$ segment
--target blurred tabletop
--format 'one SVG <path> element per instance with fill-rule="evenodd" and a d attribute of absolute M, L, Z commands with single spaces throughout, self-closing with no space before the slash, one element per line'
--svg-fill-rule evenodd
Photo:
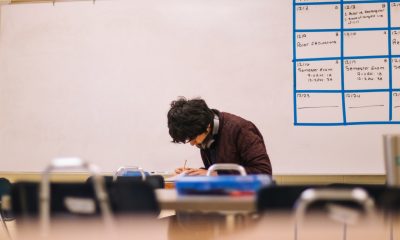
<path fill-rule="evenodd" d="M 251 212 L 256 210 L 256 206 L 255 201 L 256 197 L 255 195 L 245 196 L 227 196 L 205 195 L 197 195 L 183 196 L 179 195 L 175 189 L 157 189 L 156 192 L 157 198 L 160 204 L 162 210 L 167 210 L 165 209 L 180 211 L 224 211 L 247 212 Z"/>

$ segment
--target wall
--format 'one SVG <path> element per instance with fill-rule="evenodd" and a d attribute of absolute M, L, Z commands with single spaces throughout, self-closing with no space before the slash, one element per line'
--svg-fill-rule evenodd
<path fill-rule="evenodd" d="M 47 4 L 6 5 L 1 7 L 0 55 L 0 167 L 2 171 L 18 171 L 33 172 L 42 170 L 51 159 L 60 156 L 79 156 L 100 166 L 103 171 L 110 172 L 122 165 L 138 165 L 150 170 L 172 171 L 174 167 L 182 166 L 186 158 L 190 167 L 202 166 L 198 150 L 190 146 L 171 144 L 166 123 L 166 115 L 170 102 L 180 96 L 205 98 L 211 107 L 236 114 L 253 121 L 263 133 L 275 174 L 380 174 L 384 173 L 382 142 L 382 134 L 399 132 L 398 125 L 322 126 L 294 126 L 293 114 L 292 15 L 292 0 L 243 0 L 174 0 L 120 1 L 74 2 Z"/>

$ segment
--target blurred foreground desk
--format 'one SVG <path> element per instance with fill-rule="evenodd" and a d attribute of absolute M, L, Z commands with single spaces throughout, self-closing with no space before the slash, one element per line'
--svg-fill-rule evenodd
<path fill-rule="evenodd" d="M 179 196 L 175 189 L 157 189 L 156 192 L 157 198 L 160 204 L 161 209 L 165 210 L 188 211 L 199 211 L 208 212 L 222 211 L 247 212 L 252 212 L 256 210 L 256 195 L 250 196 L 212 196 L 208 195 L 202 196 Z"/>
<path fill-rule="evenodd" d="M 218 228 L 218 222 L 207 219 L 203 219 L 203 221 L 190 221 L 177 223 L 174 219 L 162 220 L 157 220 L 145 217 L 119 218 L 115 219 L 112 226 L 107 227 L 100 221 L 95 221 L 71 219 L 63 221 L 53 221 L 52 226 L 48 235 L 42 236 L 40 230 L 39 225 L 34 222 L 26 222 L 26 225 L 19 226 L 17 234 L 13 236 L 13 240 L 30 240 L 34 239 L 47 240 L 87 240 L 91 239 L 98 240 L 129 239 L 174 240 L 240 240 L 244 239 L 291 240 L 295 239 L 294 219 L 292 214 L 282 213 L 272 213 L 264 216 L 253 224 L 233 231 L 225 231 Z M 383 216 L 376 216 L 371 219 L 360 218 L 356 223 L 347 226 L 347 239 L 352 240 L 399 240 L 400 236 L 398 221 L 395 221 L 393 234 L 390 233 L 390 226 Z M 343 225 L 324 216 L 308 216 L 302 223 L 297 225 L 297 239 L 303 240 L 339 240 L 343 239 Z M 170 221 L 175 221 L 171 226 Z"/>
<path fill-rule="evenodd" d="M 177 226 L 186 225 L 182 223 L 187 222 L 191 223 L 200 221 L 210 222 L 206 219 L 214 219 L 211 222 L 218 222 L 218 216 L 212 214 L 220 214 L 223 218 L 221 227 L 215 227 L 219 224 L 215 224 L 213 228 L 218 229 L 218 233 L 222 229 L 227 232 L 232 232 L 236 229 L 245 225 L 250 221 L 251 212 L 255 212 L 256 208 L 255 200 L 257 196 L 214 196 L 210 195 L 178 196 L 176 189 L 157 189 L 156 193 L 158 201 L 162 210 L 174 210 L 176 213 Z M 192 215 L 196 213 L 201 215 Z"/>
<path fill-rule="evenodd" d="M 22 224 L 17 226 L 11 240 L 92 240 L 135 239 L 168 240 L 168 222 L 144 216 L 139 217 L 132 217 L 116 218 L 112 221 L 112 225 L 106 225 L 101 220 L 77 219 L 51 220 L 51 226 L 46 234 L 40 231 L 41 229 L 38 221 L 27 221 Z"/>
<path fill-rule="evenodd" d="M 262 216 L 260 220 L 255 224 L 233 234 L 221 236 L 217 239 L 233 240 L 252 239 L 283 240 L 292 240 L 296 239 L 303 240 L 340 240 L 344 239 L 353 240 L 400 240 L 399 223 L 398 218 L 393 225 L 393 231 L 391 231 L 390 222 L 382 215 L 375 215 L 369 218 L 361 217 L 354 222 L 344 227 L 343 223 L 338 222 L 326 215 L 307 215 L 302 222 L 295 223 L 294 213 L 274 212 Z M 346 234 L 343 233 L 346 228 Z"/>

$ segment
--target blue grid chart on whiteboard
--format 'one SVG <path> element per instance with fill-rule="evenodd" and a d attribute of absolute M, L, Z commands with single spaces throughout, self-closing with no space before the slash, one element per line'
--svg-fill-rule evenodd
<path fill-rule="evenodd" d="M 293 97 L 294 101 L 294 124 L 316 126 L 371 124 L 400 124 L 400 0 L 371 1 L 340 0 L 334 1 L 312 0 L 293 0 L 293 63 L 294 85 Z"/>

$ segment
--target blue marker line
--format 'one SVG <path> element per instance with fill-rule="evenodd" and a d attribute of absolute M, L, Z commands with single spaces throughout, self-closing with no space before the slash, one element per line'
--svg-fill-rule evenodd
<path fill-rule="evenodd" d="M 344 5 L 343 0 L 341 0 L 340 5 L 340 18 L 341 16 L 340 23 L 341 30 L 340 33 L 341 43 L 340 47 L 341 67 L 341 77 L 342 103 L 343 122 L 345 125 L 347 121 L 346 116 L 346 106 L 344 88 L 345 90 L 344 79 L 344 34 L 343 30 L 344 26 L 344 20 L 343 22 L 344 16 L 343 11 Z"/>
<path fill-rule="evenodd" d="M 384 58 L 388 58 L 388 55 L 377 55 L 375 56 L 354 56 L 344 57 L 344 59 L 350 59 L 348 60 L 353 59 L 375 59 Z"/>
<path fill-rule="evenodd" d="M 374 55 L 376 56 L 370 55 L 372 56 L 352 56 L 344 57 L 346 56 L 340 57 L 332 57 L 314 58 L 301 58 L 296 60 L 299 61 L 316 61 L 333 60 L 338 60 L 345 59 L 343 60 L 360 59 L 379 59 L 388 58 L 388 55 Z M 395 57 L 394 55 L 393 57 Z M 400 58 L 400 55 L 399 56 Z"/>
<path fill-rule="evenodd" d="M 302 32 L 336 32 L 340 30 L 341 29 L 297 29 L 294 31 L 299 32 L 301 33 Z"/>
<path fill-rule="evenodd" d="M 388 28 L 343 28 L 343 31 L 346 32 L 361 32 L 370 31 L 368 32 L 375 31 L 386 31 L 390 29 Z M 337 32 L 341 30 L 340 28 L 323 28 L 317 29 L 308 28 L 304 29 L 296 29 L 296 32 Z"/>
<path fill-rule="evenodd" d="M 297 90 L 297 93 L 340 93 L 343 91 L 341 90 Z"/>
<path fill-rule="evenodd" d="M 389 92 L 389 89 L 353 89 L 348 89 L 346 90 L 298 90 L 295 92 L 300 93 L 363 93 L 380 92 Z"/>
<path fill-rule="evenodd" d="M 329 5 L 338 4 L 342 1 L 331 1 L 329 2 L 306 2 L 296 3 L 294 4 L 298 6 L 305 5 Z M 377 3 L 385 3 L 388 1 L 386 0 L 368 0 L 364 1 L 343 1 L 344 4 L 360 4 Z M 392 0 L 392 2 L 399 2 L 399 0 Z"/>
<path fill-rule="evenodd" d="M 296 32 L 308 32 L 312 33 L 317 32 L 334 32 L 342 30 L 345 32 L 354 32 L 371 31 L 386 31 L 390 29 L 388 28 L 347 28 L 339 29 L 333 28 L 335 29 L 296 29 Z"/>
<path fill-rule="evenodd" d="M 338 4 L 342 1 L 332 1 L 328 2 L 309 2 L 305 3 L 305 2 L 300 3 L 296 3 L 294 4 L 298 6 L 303 5 L 327 5 Z M 388 1 L 384 0 L 370 0 L 368 1 L 343 1 L 345 5 L 346 4 L 360 4 L 377 3 L 385 3 Z M 392 2 L 399 2 L 399 0 L 392 0 Z"/>
<path fill-rule="evenodd" d="M 379 0 L 381 1 L 376 0 L 372 0 L 370 1 L 344 1 L 346 5 L 347 4 L 362 4 L 377 3 L 386 3 L 387 0 Z"/>
<path fill-rule="evenodd" d="M 379 92 L 387 92 L 390 90 L 386 89 L 362 89 L 352 90 L 348 89 L 350 90 L 344 90 L 345 93 L 364 93 Z"/>
<path fill-rule="evenodd" d="M 317 61 L 332 60 L 339 60 L 342 58 L 338 57 L 325 57 L 323 58 L 305 58 L 297 59 L 297 61 Z"/>
<path fill-rule="evenodd" d="M 389 29 L 387 28 L 344 28 L 343 31 L 348 32 L 355 32 L 370 31 L 384 31 Z"/>
<path fill-rule="evenodd" d="M 387 0 L 387 8 L 388 14 L 387 12 L 388 18 L 388 51 L 389 58 L 388 56 L 389 64 L 389 121 L 392 121 L 393 117 L 392 108 L 392 59 L 391 55 L 392 51 L 391 44 L 391 11 L 390 0 Z"/>
<path fill-rule="evenodd" d="M 299 123 L 295 125 L 304 126 L 341 126 L 344 124 L 341 122 L 339 123 Z"/>
<path fill-rule="evenodd" d="M 367 121 L 363 122 L 347 122 L 346 124 L 342 123 L 299 123 L 295 125 L 302 126 L 335 126 L 352 125 L 364 125 L 368 124 L 373 125 L 393 124 L 400 124 L 400 121 L 393 121 L 389 122 L 385 121 Z"/>
<path fill-rule="evenodd" d="M 295 1 L 297 0 L 293 0 L 293 17 L 292 15 L 293 21 L 293 63 L 293 73 L 294 77 L 293 86 L 293 94 L 294 112 L 294 125 L 298 124 L 297 123 L 297 108 L 296 93 L 297 89 L 296 84 L 297 80 L 296 67 L 297 63 L 296 56 L 296 39 L 295 35 L 296 25 L 296 16 Z"/>
<path fill-rule="evenodd" d="M 376 125 L 383 124 L 396 124 L 400 123 L 398 120 L 397 122 L 395 121 L 390 122 L 386 121 L 366 121 L 364 122 L 349 122 L 348 125 L 357 125 L 372 124 L 378 124 Z"/>
<path fill-rule="evenodd" d="M 294 3 L 295 6 L 310 5 L 336 5 L 340 3 L 340 1 L 338 0 L 339 1 L 334 2 L 336 1 L 324 2 L 310 2 L 304 3 L 306 2 L 298 3 Z"/>

